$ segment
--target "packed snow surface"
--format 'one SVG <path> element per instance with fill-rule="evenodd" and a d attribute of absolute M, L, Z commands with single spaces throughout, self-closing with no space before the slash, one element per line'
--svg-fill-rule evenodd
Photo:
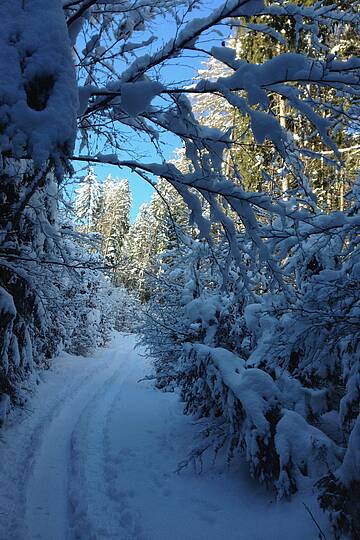
<path fill-rule="evenodd" d="M 154 389 L 152 381 L 137 381 L 151 373 L 151 364 L 140 349 L 134 350 L 135 337 L 117 334 L 111 346 L 89 358 L 62 355 L 54 364 L 53 370 L 46 373 L 26 411 L 10 418 L 7 428 L 2 432 L 0 448 L 0 540 L 13 540 L 115 539 L 120 540 L 265 540 L 317 540 L 318 532 L 302 503 L 308 505 L 326 533 L 327 526 L 310 492 L 301 492 L 290 502 L 277 503 L 273 495 L 257 485 L 249 476 L 246 465 L 240 457 L 228 468 L 220 458 L 214 465 L 209 457 L 204 460 L 202 473 L 190 467 L 178 471 L 179 464 L 193 447 L 199 427 L 193 418 L 182 415 L 182 405 L 176 393 L 164 393 Z"/>

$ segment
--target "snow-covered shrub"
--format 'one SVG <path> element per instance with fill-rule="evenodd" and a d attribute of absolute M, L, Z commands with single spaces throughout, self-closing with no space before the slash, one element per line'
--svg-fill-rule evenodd
<path fill-rule="evenodd" d="M 360 415 L 359 415 L 351 432 L 345 456 L 341 465 L 338 469 L 326 475 L 318 482 L 317 486 L 319 490 L 319 499 L 321 507 L 328 512 L 333 526 L 336 539 L 340 539 L 343 532 L 352 539 L 360 538 L 360 503 L 359 499 L 360 487 Z"/>
<path fill-rule="evenodd" d="M 109 279 L 97 267 L 103 266 L 104 262 L 98 255 L 90 253 L 79 243 L 80 239 L 70 227 L 59 225 L 55 217 L 57 204 L 57 187 L 53 176 L 50 174 L 43 179 L 44 186 L 41 192 L 33 196 L 34 204 L 22 212 L 17 229 L 9 232 L 4 229 L 0 265 L 0 309 L 1 313 L 0 328 L 1 349 L 0 376 L 0 392 L 10 396 L 13 403 L 22 403 L 25 398 L 19 387 L 31 377 L 34 369 L 47 367 L 51 358 L 64 348 L 78 354 L 87 353 L 95 347 L 103 345 L 109 338 L 114 325 L 114 314 L 107 300 L 112 290 Z M 24 173 L 19 172 L 14 178 L 14 185 Z M 31 168 L 26 164 L 27 175 L 31 173 Z"/>
<path fill-rule="evenodd" d="M 246 294 L 241 277 L 233 264 L 229 269 L 229 276 L 225 286 L 223 276 L 219 271 L 219 261 L 214 259 L 215 250 L 219 258 L 225 256 L 222 252 L 226 245 L 220 242 L 217 246 L 211 247 L 205 242 L 192 239 L 190 236 L 183 234 L 181 243 L 173 249 L 162 253 L 159 259 L 159 270 L 157 275 L 150 276 L 147 282 L 152 290 L 152 296 L 142 309 L 143 324 L 139 326 L 146 345 L 154 358 L 158 376 L 158 385 L 165 386 L 170 380 L 174 381 L 179 378 L 178 367 L 178 358 L 182 353 L 184 343 L 203 343 L 224 347 L 247 356 L 249 341 L 242 312 L 241 293 Z"/>
<path fill-rule="evenodd" d="M 139 310 L 140 308 L 138 299 L 124 288 L 120 286 L 111 289 L 111 292 L 109 293 L 111 302 L 107 305 L 111 306 L 112 311 L 112 315 L 114 318 L 114 328 L 116 331 L 123 332 L 136 333 L 140 319 Z"/>
<path fill-rule="evenodd" d="M 254 368 L 246 369 L 244 360 L 225 349 L 218 347 L 210 347 L 199 344 L 185 346 L 182 361 L 182 368 L 181 394 L 185 402 L 185 412 L 209 418 L 208 435 L 216 450 L 226 443 L 228 447 L 228 459 L 232 458 L 236 449 L 243 451 L 250 466 L 251 473 L 265 483 L 275 482 L 279 471 L 279 461 L 274 444 L 274 427 L 280 415 L 278 391 L 271 377 L 263 371 Z M 220 422 L 223 428 L 219 434 L 217 427 Z"/>
<path fill-rule="evenodd" d="M 66 307 L 67 321 L 67 334 L 65 340 L 64 347 L 69 353 L 80 355 L 88 355 L 96 348 L 104 345 L 109 341 L 111 332 L 114 326 L 114 315 L 111 309 L 111 288 L 109 283 L 105 277 L 99 272 L 95 272 L 91 270 L 80 270 L 78 279 L 73 283 L 68 293 L 70 301 Z"/>
<path fill-rule="evenodd" d="M 303 439 L 296 432 L 303 424 L 316 451 L 313 465 L 305 473 L 314 479 L 324 476 L 318 482 L 321 506 L 329 510 L 336 535 L 349 534 L 351 538 L 359 536 L 359 508 L 355 494 L 360 492 L 358 460 L 358 421 L 360 398 L 360 295 L 359 277 L 360 259 L 358 235 L 359 210 L 358 186 L 355 184 L 352 194 L 352 205 L 347 211 L 328 215 L 316 214 L 286 237 L 286 257 L 278 238 L 274 243 L 274 251 L 281 255 L 285 274 L 289 276 L 291 287 L 278 292 L 276 296 L 268 292 L 257 299 L 257 303 L 248 306 L 245 313 L 249 329 L 253 336 L 253 350 L 248 360 L 248 364 L 265 370 L 271 374 L 281 389 L 285 406 L 292 409 L 296 417 L 288 420 L 290 450 Z M 290 480 L 303 460 L 300 452 L 296 461 L 290 454 L 292 466 Z M 283 419 L 277 425 L 277 438 L 282 425 Z M 310 450 L 304 445 L 304 457 Z"/>
<path fill-rule="evenodd" d="M 285 285 L 275 284 L 261 261 L 252 261 L 246 257 L 251 242 L 239 231 L 237 241 L 242 250 L 246 271 L 232 259 L 227 267 L 225 241 L 218 236 L 211 246 L 188 237 L 181 247 L 161 254 L 159 277 L 153 281 L 153 295 L 147 306 L 142 330 L 144 340 L 154 358 L 159 387 L 178 385 L 185 404 L 185 412 L 207 420 L 203 431 L 207 440 L 201 448 L 227 448 L 229 460 L 236 451 L 243 452 L 253 475 L 261 481 L 274 486 L 279 497 L 289 496 L 299 489 L 304 479 L 309 478 L 319 487 L 322 507 L 329 509 L 336 530 L 358 531 L 358 504 L 348 504 L 348 490 L 358 490 L 357 455 L 355 449 L 356 423 L 359 413 L 360 328 L 359 250 L 355 229 L 358 225 L 358 205 L 355 185 L 352 205 L 347 212 L 327 215 L 314 211 L 295 228 L 289 220 L 273 220 L 269 227 L 267 242 L 283 271 Z M 345 480 L 341 472 L 350 461 L 354 472 L 350 480 Z"/>

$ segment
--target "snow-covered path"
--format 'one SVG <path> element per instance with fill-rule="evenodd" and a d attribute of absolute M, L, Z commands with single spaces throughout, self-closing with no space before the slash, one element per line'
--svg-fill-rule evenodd
<path fill-rule="evenodd" d="M 64 355 L 55 363 L 31 401 L 31 411 L 6 429 L 0 441 L 0 540 L 64 540 L 68 539 L 97 540 L 106 539 L 129 540 L 314 540 L 318 537 L 316 528 L 305 511 L 302 501 L 308 503 L 325 530 L 324 520 L 309 495 L 301 494 L 290 503 L 275 504 L 273 497 L 250 479 L 246 466 L 239 461 L 229 470 L 219 462 L 214 466 L 207 463 L 201 475 L 189 468 L 177 473 L 178 463 L 183 460 L 193 443 L 197 428 L 191 418 L 183 416 L 181 405 L 176 394 L 163 393 L 153 389 L 151 382 L 136 382 L 150 371 L 149 362 L 134 350 L 134 337 L 117 335 L 111 347 L 98 353 L 92 358 L 81 358 Z"/>

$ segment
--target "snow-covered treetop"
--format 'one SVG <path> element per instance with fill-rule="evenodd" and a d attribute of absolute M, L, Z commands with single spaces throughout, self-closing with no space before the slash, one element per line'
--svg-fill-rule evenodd
<path fill-rule="evenodd" d="M 357 96 L 360 61 L 353 58 L 339 59 L 327 51 L 318 34 L 318 26 L 337 24 L 352 24 L 356 30 L 360 18 L 355 8 L 344 10 L 318 2 L 309 7 L 282 1 L 265 3 L 258 0 L 229 0 L 220 3 L 208 16 L 191 19 L 188 3 L 158 2 L 144 10 L 144 2 L 135 3 L 131 14 L 126 13 L 126 3 L 110 2 L 78 2 L 65 4 L 69 13 L 70 27 L 76 23 L 86 30 L 87 42 L 84 47 L 84 33 L 79 34 L 75 42 L 80 86 L 80 125 L 85 145 L 96 123 L 97 135 L 102 134 L 111 153 L 101 154 L 98 160 L 122 164 L 144 172 L 162 173 L 149 165 L 143 166 L 123 159 L 124 134 L 132 130 L 136 133 L 142 132 L 156 143 L 163 130 L 171 131 L 182 140 L 195 171 L 213 171 L 221 169 L 223 152 L 231 142 L 231 133 L 203 127 L 195 119 L 187 94 L 218 94 L 250 118 L 254 137 L 259 142 L 269 139 L 292 168 L 301 176 L 292 139 L 285 133 L 273 112 L 268 110 L 270 94 L 276 93 L 286 100 L 294 113 L 306 116 L 332 151 L 337 152 L 330 133 L 342 122 L 354 125 L 357 121 L 357 107 L 346 108 L 345 102 Z M 237 58 L 233 48 L 214 46 L 216 33 L 220 28 L 236 26 L 239 17 L 246 17 L 246 23 L 252 31 L 275 33 L 271 26 L 273 19 L 293 18 L 298 36 L 303 34 L 312 40 L 311 58 L 299 53 L 278 55 L 262 65 L 254 65 Z M 182 86 L 181 81 L 176 81 L 169 85 L 162 77 L 162 68 L 174 59 L 186 55 L 189 51 L 202 53 L 223 63 L 229 70 L 229 75 L 215 79 L 199 81 L 195 86 Z M 177 29 L 172 38 L 160 46 L 150 26 L 162 15 L 164 8 L 173 14 Z M 309 90 L 310 86 L 334 88 L 334 103 L 321 103 Z M 269 25 L 257 25 L 252 22 L 257 15 L 269 16 Z M 140 17 L 137 5 L 141 6 L 141 23 L 133 24 Z M 304 190 L 310 191 L 306 181 L 302 179 Z M 128 43 L 130 34 L 139 40 Z M 108 127 L 111 123 L 111 138 Z M 195 2 L 190 8 L 198 7 Z"/>
<path fill-rule="evenodd" d="M 234 226 L 224 210 L 228 206 L 239 216 L 261 258 L 267 260 L 272 274 L 281 282 L 279 272 L 262 240 L 270 235 L 258 218 L 266 213 L 288 216 L 297 221 L 311 218 L 315 199 L 311 186 L 304 174 L 300 153 L 291 134 L 285 130 L 271 105 L 271 96 L 276 94 L 284 100 L 294 116 L 305 116 L 337 160 L 341 160 L 333 136 L 340 129 L 356 129 L 358 122 L 357 96 L 359 92 L 360 59 L 333 55 L 322 40 L 320 30 L 335 24 L 339 27 L 351 25 L 357 33 L 360 21 L 356 6 L 343 8 L 320 1 L 311 6 L 285 1 L 227 0 L 221 2 L 205 16 L 197 17 L 197 3 L 180 3 L 158 2 L 144 10 L 144 2 L 135 3 L 130 16 L 119 2 L 79 2 L 67 8 L 71 28 L 75 23 L 83 29 L 74 42 L 80 89 L 79 121 L 82 138 L 83 159 L 108 163 L 129 168 L 149 182 L 152 176 L 162 177 L 172 184 L 191 209 L 191 216 L 203 236 L 209 235 L 210 223 L 202 211 L 204 199 L 212 208 L 212 217 L 226 229 L 231 248 L 240 264 Z M 218 95 L 249 119 L 254 139 L 261 144 L 269 139 L 286 164 L 287 170 L 297 178 L 298 191 L 305 205 L 300 213 L 290 201 L 274 201 L 264 194 L 245 192 L 235 170 L 224 172 L 224 155 L 232 143 L 231 129 L 225 130 L 210 128 L 197 120 L 190 99 L 192 95 Z M 292 19 L 297 38 L 308 41 L 308 56 L 299 51 L 277 55 L 263 64 L 252 64 L 238 57 L 232 46 L 217 46 L 240 21 L 254 32 L 264 32 L 281 41 L 281 34 L 272 25 Z M 151 140 L 157 150 L 163 131 L 173 132 L 182 142 L 191 169 L 182 172 L 174 163 L 144 163 L 137 151 L 139 133 Z M 201 79 L 190 85 L 180 80 L 168 84 L 165 67 L 174 60 L 179 63 L 187 54 L 200 54 L 218 61 L 228 69 L 222 75 Z M 166 9 L 176 28 L 169 40 L 162 44 L 153 30 Z M 330 88 L 329 101 L 323 102 L 317 89 Z M 99 141 L 105 142 L 99 153 L 94 155 L 93 148 Z M 254 21 L 261 14 L 269 23 L 258 25 Z M 137 141 L 129 151 L 130 139 Z"/>
<path fill-rule="evenodd" d="M 305 116 L 336 158 L 340 159 L 332 136 L 340 129 L 355 129 L 358 125 L 357 97 L 360 91 L 360 59 L 333 55 L 322 40 L 319 29 L 336 24 L 338 28 L 351 25 L 357 33 L 360 17 L 355 4 L 345 9 L 321 0 L 310 6 L 284 0 L 264 2 L 260 0 L 222 0 L 204 16 L 199 16 L 200 1 L 159 0 L 108 1 L 102 0 L 56 0 L 50 4 L 45 0 L 30 2 L 7 1 L 6 16 L 1 22 L 3 31 L 0 62 L 4 76 L 0 84 L 0 107 L 3 128 L 0 141 L 2 156 L 32 158 L 37 167 L 51 159 L 57 166 L 61 177 L 60 162 L 70 159 L 110 163 L 133 170 L 148 182 L 153 174 L 169 181 L 189 206 L 202 235 L 206 236 L 210 229 L 197 192 L 213 207 L 212 217 L 226 228 L 230 239 L 234 237 L 232 226 L 224 211 L 227 204 L 238 214 L 258 249 L 261 258 L 270 259 L 262 243 L 263 231 L 256 217 L 264 212 L 301 217 L 290 203 L 273 201 L 263 194 L 245 192 L 240 186 L 235 171 L 223 171 L 224 154 L 232 143 L 231 129 L 224 131 L 202 125 L 195 117 L 189 96 L 195 94 L 218 94 L 249 119 L 253 135 L 257 142 L 271 141 L 291 173 L 295 175 L 306 206 L 313 212 L 314 196 L 303 171 L 299 152 L 290 133 L 285 130 L 271 106 L 270 96 L 276 94 L 286 101 L 293 115 Z M 292 19 L 297 36 L 309 41 L 309 54 L 297 52 L 280 54 L 262 64 L 252 64 L 238 58 L 231 47 L 219 46 L 219 31 L 226 39 L 239 19 L 253 31 L 266 32 L 278 39 L 272 24 Z M 229 71 L 226 75 L 197 81 L 193 86 L 176 79 L 170 85 L 165 74 L 167 65 L 188 55 L 201 53 L 226 65 Z M 191 169 L 184 174 L 172 163 L 144 163 L 139 153 L 139 134 L 147 137 L 161 154 L 160 139 L 164 131 L 171 132 L 182 141 Z M 168 24 L 172 32 L 165 43 L 155 35 L 158 24 Z M 82 137 L 79 154 L 74 155 L 75 112 Z M 323 102 L 316 89 L 325 87 L 332 91 L 327 102 Z M 259 25 L 253 20 L 260 15 L 268 17 L 268 24 Z M 74 71 L 77 75 L 79 88 L 75 84 Z"/>

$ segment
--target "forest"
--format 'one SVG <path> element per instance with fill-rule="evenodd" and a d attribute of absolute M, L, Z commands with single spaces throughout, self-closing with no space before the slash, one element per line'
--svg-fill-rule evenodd
<path fill-rule="evenodd" d="M 0 3 L 0 474 L 0 539 L 166 540 L 360 539 L 360 10 L 356 0 L 5 0 Z M 152 188 L 133 219 L 134 184 Z M 247 496 L 250 517 L 236 515 Z M 150 482 L 162 492 L 151 504 Z M 231 523 L 244 529 L 242 534 L 226 528 Z M 217 507 L 223 494 L 228 513 Z M 169 516 L 162 526 L 161 504 Z M 162 444 L 152 442 L 150 426 Z"/>

